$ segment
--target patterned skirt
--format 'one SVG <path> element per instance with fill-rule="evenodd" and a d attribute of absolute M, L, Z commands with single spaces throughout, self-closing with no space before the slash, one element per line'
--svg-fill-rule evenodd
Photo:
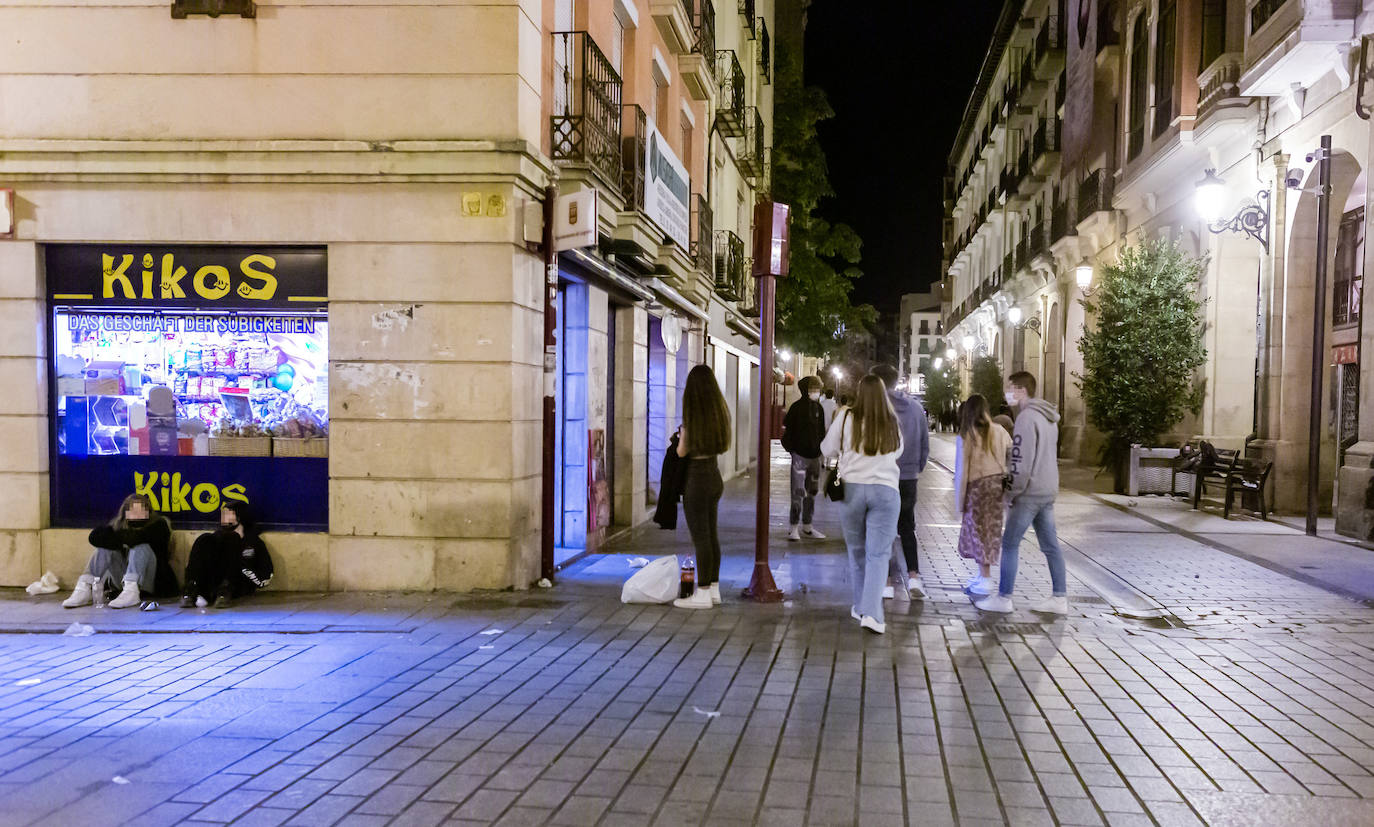
<path fill-rule="evenodd" d="M 958 550 L 961 556 L 973 560 L 981 565 L 996 565 L 1000 562 L 1001 543 L 1004 524 L 1004 497 L 1001 475 L 990 475 L 971 481 L 962 516 L 958 544 Z"/>

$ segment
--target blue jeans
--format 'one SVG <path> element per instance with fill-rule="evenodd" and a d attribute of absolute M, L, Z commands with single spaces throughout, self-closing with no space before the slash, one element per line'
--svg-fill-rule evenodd
<path fill-rule="evenodd" d="M 876 484 L 857 484 L 846 482 L 842 527 L 851 561 L 855 611 L 883 622 L 882 592 L 886 582 L 900 507 L 900 496 L 897 488 Z"/>
<path fill-rule="evenodd" d="M 1054 500 L 1027 500 L 1023 498 L 1012 502 L 1007 515 L 1002 542 L 999 594 L 1005 597 L 1012 596 L 1017 575 L 1019 546 L 1028 528 L 1034 526 L 1040 549 L 1046 558 L 1051 576 L 1053 595 L 1064 597 L 1067 593 L 1065 564 L 1057 538 L 1053 510 Z"/>
<path fill-rule="evenodd" d="M 92 576 L 100 583 L 108 583 L 137 582 L 141 590 L 152 593 L 155 588 L 155 575 L 157 563 L 155 554 L 149 544 L 140 544 L 129 549 L 127 554 L 121 550 L 94 548 L 84 573 Z"/>

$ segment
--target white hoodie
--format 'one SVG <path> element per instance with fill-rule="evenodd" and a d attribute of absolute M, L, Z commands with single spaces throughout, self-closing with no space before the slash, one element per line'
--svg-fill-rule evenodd
<path fill-rule="evenodd" d="M 897 462 L 903 450 L 900 431 L 896 451 L 872 456 L 853 449 L 853 415 L 838 414 L 821 445 L 821 453 L 827 458 L 839 455 L 838 475 L 847 484 L 870 484 L 885 485 L 899 490 L 900 473 Z"/>

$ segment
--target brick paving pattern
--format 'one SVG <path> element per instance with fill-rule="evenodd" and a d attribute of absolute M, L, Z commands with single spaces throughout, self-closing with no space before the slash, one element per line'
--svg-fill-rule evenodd
<path fill-rule="evenodd" d="M 60 610 L 56 598 L 1 594 L 0 687 L 0 824 L 443 824 L 1132 825 L 1374 823 L 1374 609 L 1124 515 L 1085 495 L 1065 493 L 1058 514 L 1065 544 L 1164 608 L 1154 620 L 1124 617 L 1071 570 L 1072 616 L 1058 620 L 1025 612 L 982 618 L 959 590 L 970 569 L 955 553 L 950 474 L 935 465 L 922 478 L 919 519 L 928 601 L 891 601 L 886 636 L 863 634 L 848 616 L 846 564 L 834 505 L 824 504 L 817 522 L 830 540 L 774 544 L 774 564 L 788 599 L 782 606 L 743 604 L 732 596 L 748 581 L 752 518 L 747 480 L 730 484 L 723 510 L 725 606 L 699 613 L 617 602 L 627 556 L 687 549 L 686 532 L 637 531 L 612 553 L 578 563 L 552 591 L 492 595 L 266 595 L 227 612 Z M 1023 549 L 1018 602 L 1046 593 L 1048 576 L 1031 537 Z M 94 624 L 100 633 L 84 639 L 52 634 L 74 619 Z M 774 520 L 785 514 L 782 468 L 774 464 Z M 949 465 L 949 445 L 937 440 L 937 458 Z"/>

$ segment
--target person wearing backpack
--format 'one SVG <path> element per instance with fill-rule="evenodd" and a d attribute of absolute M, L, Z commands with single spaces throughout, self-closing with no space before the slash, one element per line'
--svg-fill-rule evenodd
<path fill-rule="evenodd" d="M 853 407 L 838 413 L 820 447 L 824 456 L 839 458 L 837 473 L 844 489 L 842 522 L 843 532 L 851 563 L 854 600 L 850 614 L 864 628 L 879 635 L 885 632 L 882 593 L 886 582 L 900 505 L 898 460 L 904 450 L 898 421 L 882 379 L 868 374 L 859 383 Z"/>

